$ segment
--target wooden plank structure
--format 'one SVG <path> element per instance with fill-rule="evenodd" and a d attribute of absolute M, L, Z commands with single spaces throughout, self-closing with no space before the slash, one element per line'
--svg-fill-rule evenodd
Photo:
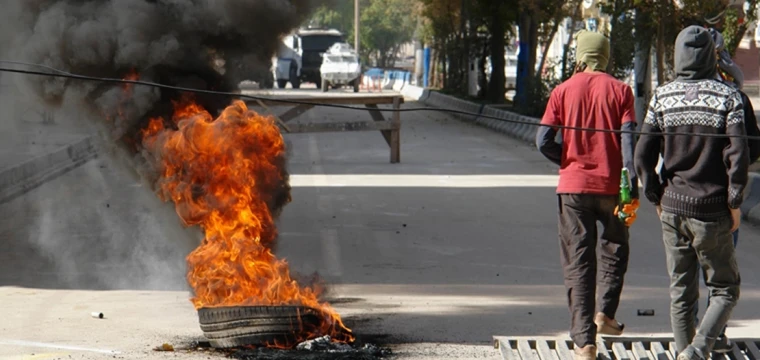
<path fill-rule="evenodd" d="M 676 358 L 676 350 L 672 338 L 640 337 L 601 337 L 597 342 L 598 360 L 672 360 Z M 569 338 L 530 337 L 512 337 L 494 336 L 494 345 L 505 360 L 572 360 L 574 344 Z M 724 354 L 711 353 L 711 360 L 760 360 L 760 352 L 758 346 L 760 339 L 735 339 L 730 340 L 735 344 L 733 350 Z"/>
<path fill-rule="evenodd" d="M 291 133 L 345 132 L 350 131 L 380 131 L 390 148 L 390 163 L 400 163 L 400 137 L 401 123 L 400 112 L 396 111 L 392 113 L 390 120 L 386 120 L 382 112 L 378 111 L 380 105 L 392 105 L 393 110 L 399 110 L 404 101 L 402 95 L 392 94 L 307 94 L 300 92 L 272 96 L 268 95 L 257 95 L 263 99 L 257 100 L 247 100 L 248 105 L 263 107 L 275 117 L 286 132 Z M 328 123 L 302 123 L 294 124 L 288 123 L 319 104 L 360 105 L 364 105 L 369 113 L 373 121 L 332 122 Z M 279 116 L 271 111 L 270 106 L 291 107 Z M 288 103 L 276 100 L 286 100 L 300 103 Z"/>

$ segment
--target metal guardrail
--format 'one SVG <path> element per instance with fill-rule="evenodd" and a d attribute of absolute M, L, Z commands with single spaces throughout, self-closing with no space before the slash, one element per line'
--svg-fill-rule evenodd
<path fill-rule="evenodd" d="M 675 344 L 672 338 L 663 338 L 605 337 L 597 342 L 598 354 L 597 360 L 672 360 L 676 359 L 675 350 Z M 526 337 L 505 337 L 495 336 L 493 345 L 498 349 L 505 360 L 574 360 L 573 343 L 570 339 L 556 338 Z M 760 339 L 730 339 L 735 344 L 732 351 L 724 354 L 712 353 L 711 360 L 760 360 Z"/>

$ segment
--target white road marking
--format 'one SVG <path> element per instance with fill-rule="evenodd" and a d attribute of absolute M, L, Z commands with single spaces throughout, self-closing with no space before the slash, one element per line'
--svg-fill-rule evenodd
<path fill-rule="evenodd" d="M 349 175 L 343 174 L 297 174 L 290 176 L 290 186 L 295 187 L 418 187 L 441 188 L 488 188 L 511 187 L 557 187 L 559 175 L 398 175 L 376 174 Z"/>
<path fill-rule="evenodd" d="M 4 339 L 0 339 L 0 345 L 17 346 L 23 347 L 44 348 L 67 350 L 89 352 L 101 353 L 106 354 L 120 354 L 119 351 L 99 349 L 87 348 L 75 346 L 47 343 L 28 341 L 18 340 Z"/>

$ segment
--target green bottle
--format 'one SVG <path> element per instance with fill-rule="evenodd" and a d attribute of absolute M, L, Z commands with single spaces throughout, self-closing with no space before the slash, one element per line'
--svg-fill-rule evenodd
<path fill-rule="evenodd" d="M 631 183 L 629 173 L 627 168 L 623 168 L 621 174 L 621 182 L 619 196 L 620 194 L 620 211 L 618 212 L 618 216 L 621 220 L 625 220 L 629 215 L 622 211 L 622 206 L 632 203 L 631 190 Z"/>

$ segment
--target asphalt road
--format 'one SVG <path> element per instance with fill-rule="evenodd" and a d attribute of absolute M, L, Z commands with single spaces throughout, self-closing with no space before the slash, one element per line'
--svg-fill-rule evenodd
<path fill-rule="evenodd" d="M 294 271 L 307 275 L 317 272 L 330 284 L 329 297 L 351 328 L 364 339 L 391 346 L 400 356 L 418 359 L 500 358 L 491 345 L 491 336 L 566 336 L 569 323 L 560 268 L 556 219 L 556 169 L 528 145 L 436 112 L 403 113 L 401 164 L 389 164 L 389 148 L 380 134 L 373 132 L 301 134 L 285 134 L 290 147 L 293 199 L 279 219 L 280 239 L 276 254 L 286 258 Z M 165 342 L 180 346 L 202 338 L 184 280 L 184 257 L 198 241 L 179 228 L 170 208 L 158 206 L 154 196 L 126 171 L 102 157 L 0 207 L 0 234 L 5 244 L 0 256 L 0 359 L 20 359 L 35 353 L 35 359 L 73 358 L 206 359 L 208 353 L 158 353 L 150 349 Z M 627 335 L 668 335 L 668 277 L 665 272 L 659 225 L 652 207 L 645 203 L 632 230 L 631 261 L 618 320 L 626 323 Z M 743 285 L 741 299 L 729 327 L 729 336 L 760 337 L 760 244 L 759 230 L 744 224 L 739 246 Z M 312 109 L 296 121 L 328 121 L 371 120 L 366 112 L 331 109 Z M 655 309 L 654 317 L 636 317 L 637 308 Z M 103 311 L 107 319 L 92 319 L 92 311 Z"/>

